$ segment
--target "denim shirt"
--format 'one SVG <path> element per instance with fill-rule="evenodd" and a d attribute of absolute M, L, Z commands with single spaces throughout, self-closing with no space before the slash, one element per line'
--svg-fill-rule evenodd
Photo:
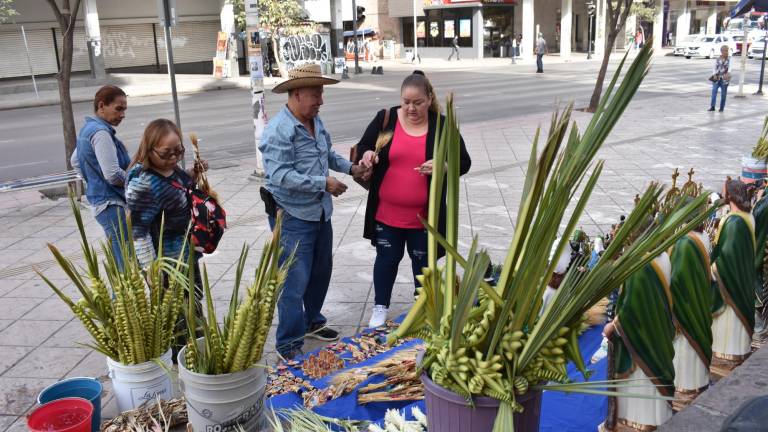
<path fill-rule="evenodd" d="M 315 137 L 314 138 L 304 125 L 285 106 L 269 123 L 265 129 L 258 147 L 262 153 L 267 183 L 266 187 L 273 195 L 278 205 L 293 217 L 308 221 L 319 221 L 324 214 L 325 221 L 330 220 L 332 213 L 332 205 L 331 194 L 325 191 L 326 185 L 326 178 L 331 170 L 344 173 L 349 173 L 352 163 L 331 150 L 331 138 L 319 117 L 314 118 Z"/>
<path fill-rule="evenodd" d="M 123 143 L 117 138 L 115 129 L 104 120 L 96 116 L 88 116 L 77 137 L 76 152 L 78 160 L 78 167 L 81 174 L 86 183 L 86 194 L 89 204 L 96 209 L 103 210 L 107 204 L 125 205 L 125 190 L 123 185 L 115 185 L 105 178 L 103 168 L 100 164 L 92 139 L 97 132 L 102 131 L 108 132 L 113 142 L 118 168 L 125 171 L 130 163 L 130 157 Z"/>

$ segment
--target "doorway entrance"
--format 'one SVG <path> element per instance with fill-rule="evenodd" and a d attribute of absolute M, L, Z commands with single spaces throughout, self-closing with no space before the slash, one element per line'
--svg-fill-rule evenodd
<path fill-rule="evenodd" d="M 484 57 L 511 57 L 512 38 L 515 36 L 514 25 L 514 6 L 510 5 L 495 5 L 493 6 L 484 6 L 482 10 L 484 25 L 483 31 L 484 49 Z"/>

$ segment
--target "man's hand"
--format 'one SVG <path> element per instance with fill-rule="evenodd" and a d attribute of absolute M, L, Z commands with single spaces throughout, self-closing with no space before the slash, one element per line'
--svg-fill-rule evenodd
<path fill-rule="evenodd" d="M 352 165 L 351 174 L 355 180 L 363 181 L 367 181 L 370 179 L 372 172 L 372 168 L 367 168 L 361 164 L 361 165 Z"/>
<path fill-rule="evenodd" d="M 346 185 L 334 177 L 328 176 L 326 179 L 326 191 L 330 193 L 334 196 L 337 197 L 344 193 L 347 189 Z"/>

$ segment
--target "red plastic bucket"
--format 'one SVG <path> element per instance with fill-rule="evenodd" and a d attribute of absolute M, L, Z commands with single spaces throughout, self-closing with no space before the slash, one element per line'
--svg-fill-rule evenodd
<path fill-rule="evenodd" d="M 90 432 L 91 428 L 91 421 L 93 413 L 93 405 L 87 400 L 75 397 L 60 399 L 45 404 L 37 408 L 28 416 L 27 421 L 28 429 L 33 432 Z"/>

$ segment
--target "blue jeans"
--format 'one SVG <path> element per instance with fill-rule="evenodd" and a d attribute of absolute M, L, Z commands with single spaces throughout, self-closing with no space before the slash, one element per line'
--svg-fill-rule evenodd
<path fill-rule="evenodd" d="M 389 307 L 394 283 L 397 275 L 400 262 L 403 258 L 406 245 L 411 260 L 415 286 L 421 286 L 415 278 L 422 273 L 422 268 L 427 267 L 427 232 L 423 229 L 409 229 L 392 227 L 377 221 L 376 228 L 376 257 L 374 265 L 374 278 L 375 304 Z"/>
<path fill-rule="evenodd" d="M 537 72 L 543 72 L 543 54 L 537 54 L 536 65 L 537 63 Z"/>
<path fill-rule="evenodd" d="M 127 229 L 127 224 L 125 210 L 123 207 L 116 205 L 110 205 L 95 217 L 97 221 L 102 227 L 106 235 L 109 242 L 116 261 L 120 269 L 123 269 L 123 259 L 120 244 L 121 235 L 125 242 L 129 241 Z"/>
<path fill-rule="evenodd" d="M 319 222 L 302 220 L 283 212 L 282 230 L 280 244 L 283 250 L 280 259 L 281 265 L 295 249 L 294 261 L 289 271 L 278 302 L 278 323 L 276 337 L 276 348 L 279 353 L 286 355 L 303 346 L 303 339 L 308 329 L 325 324 L 326 320 L 321 311 L 328 289 L 332 272 L 332 243 L 333 235 L 331 221 L 325 221 L 324 214 Z M 275 220 L 271 216 L 269 220 L 270 228 L 274 228 Z"/>
<path fill-rule="evenodd" d="M 719 110 L 723 111 L 725 106 L 727 93 L 728 84 L 721 80 L 719 80 L 712 83 L 712 87 L 711 100 L 710 106 L 713 110 L 715 108 L 717 96 L 718 88 L 721 89 L 721 98 Z"/>

